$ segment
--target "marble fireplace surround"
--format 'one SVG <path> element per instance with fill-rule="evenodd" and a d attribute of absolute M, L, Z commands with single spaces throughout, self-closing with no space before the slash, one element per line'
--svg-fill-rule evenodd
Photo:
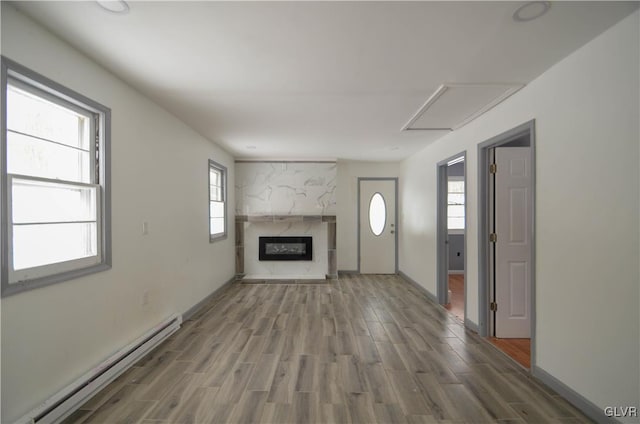
<path fill-rule="evenodd" d="M 326 243 L 327 249 L 325 256 L 323 251 L 319 256 L 326 258 L 327 265 L 326 268 L 325 278 L 337 278 L 336 235 L 336 215 L 236 215 L 236 219 L 235 223 L 236 227 L 236 276 L 238 280 L 247 277 L 245 270 L 245 249 L 248 248 L 245 238 L 246 226 L 248 223 L 260 226 L 264 223 L 266 228 L 271 224 L 309 225 L 317 231 L 317 227 L 326 224 Z M 286 275 L 276 275 L 268 277 L 275 279 L 295 279 Z M 295 278 L 299 279 L 302 277 L 298 276 Z"/>

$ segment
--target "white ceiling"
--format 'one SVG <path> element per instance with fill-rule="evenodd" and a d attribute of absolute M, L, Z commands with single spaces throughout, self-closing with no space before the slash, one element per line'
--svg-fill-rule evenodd
<path fill-rule="evenodd" d="M 210 140 L 217 142 L 236 157 L 380 160 L 400 160 L 447 133 L 442 131 L 399 131 L 442 83 L 526 83 L 630 13 L 639 4 L 624 2 L 553 2 L 549 13 L 531 22 L 515 22 L 511 16 L 523 2 L 130 2 L 130 13 L 118 16 L 104 11 L 94 2 L 44 2 L 17 2 L 17 7 L 163 106 Z"/>

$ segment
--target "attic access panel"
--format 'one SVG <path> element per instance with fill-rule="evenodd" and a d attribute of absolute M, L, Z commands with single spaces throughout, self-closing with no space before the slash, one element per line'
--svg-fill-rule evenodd
<path fill-rule="evenodd" d="M 522 84 L 442 84 L 438 88 L 402 129 L 403 131 L 412 130 L 454 130 L 463 126 L 495 106 L 522 88 Z"/>

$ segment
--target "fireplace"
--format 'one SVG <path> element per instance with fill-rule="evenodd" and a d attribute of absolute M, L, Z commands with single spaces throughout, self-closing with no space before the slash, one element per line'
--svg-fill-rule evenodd
<path fill-rule="evenodd" d="M 308 236 L 293 237 L 289 236 L 279 236 L 275 237 L 259 237 L 259 261 L 312 261 L 312 237 Z"/>

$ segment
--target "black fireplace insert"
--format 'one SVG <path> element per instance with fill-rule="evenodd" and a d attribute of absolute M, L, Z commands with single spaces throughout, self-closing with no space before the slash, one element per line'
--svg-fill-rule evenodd
<path fill-rule="evenodd" d="M 312 236 L 306 236 L 292 237 L 288 236 L 278 236 L 274 237 L 259 237 L 259 261 L 312 261 Z"/>

